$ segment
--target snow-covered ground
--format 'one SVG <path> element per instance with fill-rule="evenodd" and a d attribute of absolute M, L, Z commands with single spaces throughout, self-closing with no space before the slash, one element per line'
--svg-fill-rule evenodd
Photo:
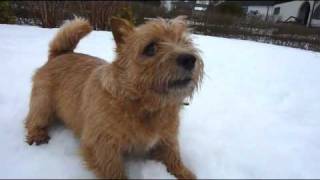
<path fill-rule="evenodd" d="M 320 178 L 320 53 L 247 41 L 229 39 L 204 36 L 194 36 L 196 42 L 201 50 L 205 65 L 206 76 L 201 90 L 195 97 L 190 106 L 186 106 L 182 113 L 181 126 L 179 137 L 183 161 L 199 178 Z M 27 26 L 7 25 L 0 25 L 0 178 L 93 178 L 93 174 L 84 168 L 78 152 L 79 141 L 73 136 L 72 132 L 61 126 L 54 127 L 51 132 L 52 138 L 48 145 L 30 146 L 24 142 L 24 133 L 23 122 L 28 110 L 29 95 L 31 88 L 31 77 L 35 69 L 46 62 L 48 43 L 52 38 L 57 29 L 45 29 Z M 106 59 L 111 60 L 114 55 L 113 49 L 114 45 L 110 32 L 94 32 L 80 42 L 76 51 L 86 53 Z M 173 178 L 161 163 L 141 160 L 127 162 L 127 168 L 130 178 Z"/>

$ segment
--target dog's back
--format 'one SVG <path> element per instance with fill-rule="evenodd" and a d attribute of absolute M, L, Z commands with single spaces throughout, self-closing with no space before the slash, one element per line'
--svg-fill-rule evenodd
<path fill-rule="evenodd" d="M 75 53 L 68 53 L 56 57 L 48 62 L 47 64 L 38 70 L 34 77 L 34 88 L 36 88 L 36 83 L 42 80 L 47 80 L 45 81 L 50 82 L 50 86 L 45 88 L 50 88 L 51 94 L 51 103 L 56 106 L 51 108 L 54 112 L 54 115 L 63 120 L 66 125 L 75 130 L 76 134 L 79 134 L 81 129 L 82 123 L 81 113 L 79 108 L 82 103 L 82 93 L 85 85 L 92 72 L 96 70 L 99 66 L 106 63 L 106 62 L 97 58 L 83 54 Z"/>
<path fill-rule="evenodd" d="M 77 19 L 65 24 L 62 28 L 60 28 L 57 34 L 50 44 L 49 51 L 48 61 L 45 65 L 38 69 L 33 78 L 33 85 L 30 106 L 30 111 L 26 123 L 26 127 L 29 129 L 35 129 L 34 133 L 30 132 L 27 140 L 29 144 L 36 143 L 42 143 L 48 140 L 39 132 L 46 133 L 47 127 L 53 119 L 53 117 L 57 117 L 74 130 L 76 134 L 79 134 L 81 129 L 82 124 L 79 111 L 79 106 L 82 100 L 81 94 L 87 80 L 92 72 L 99 66 L 108 62 L 95 57 L 83 54 L 73 52 L 80 39 L 92 31 L 90 24 L 84 19 L 77 18 Z M 34 113 L 41 117 L 36 119 Z M 33 135 L 40 138 L 38 141 Z M 73 121 L 77 118 L 77 122 Z M 33 112 L 34 109 L 38 112 Z"/>

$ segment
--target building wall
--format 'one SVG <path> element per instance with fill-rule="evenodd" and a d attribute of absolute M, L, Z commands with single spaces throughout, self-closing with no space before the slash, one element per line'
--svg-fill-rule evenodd
<path fill-rule="evenodd" d="M 172 9 L 172 1 L 161 1 L 162 6 L 165 7 L 166 11 L 171 11 Z"/>
<path fill-rule="evenodd" d="M 208 0 L 196 0 L 196 4 L 209 5 L 210 1 Z"/>
<path fill-rule="evenodd" d="M 284 21 L 291 16 L 297 17 L 299 12 L 299 10 L 301 6 L 304 2 L 305 1 L 294 1 L 278 4 L 274 5 L 274 9 L 277 9 L 275 8 L 280 7 L 280 13 L 277 15 L 275 15 L 275 19 L 280 21 Z"/>
<path fill-rule="evenodd" d="M 271 6 L 269 6 L 269 10 L 268 11 L 268 6 L 248 6 L 247 13 L 250 14 L 253 12 L 257 11 L 259 13 L 256 15 L 262 15 L 260 16 L 266 17 L 267 13 L 269 17 L 271 14 L 272 16 L 273 11 L 273 7 Z"/>
<path fill-rule="evenodd" d="M 320 19 L 312 19 L 310 23 L 312 27 L 320 27 Z M 317 3 L 314 8 L 314 12 L 319 6 L 320 8 L 320 2 L 317 2 Z M 311 3 L 311 7 L 312 9 L 312 5 Z"/>
<path fill-rule="evenodd" d="M 311 27 L 320 27 L 320 20 L 316 19 L 312 19 L 311 22 Z"/>
<path fill-rule="evenodd" d="M 298 17 L 299 11 L 303 3 L 307 1 L 310 3 L 310 11 L 308 17 L 308 22 L 310 21 L 310 25 L 313 27 L 320 27 L 320 20 L 318 19 L 311 19 L 312 15 L 311 13 L 312 9 L 314 3 L 316 3 L 314 10 L 320 5 L 319 1 L 309 0 L 303 0 L 305 1 L 299 0 L 295 0 L 297 1 L 288 2 L 274 5 L 274 9 L 277 9 L 275 8 L 280 7 L 280 13 L 277 15 L 275 15 L 275 20 L 285 21 L 285 20 L 291 16 L 296 17 Z M 291 19 L 292 21 L 295 19 Z M 308 25 L 308 23 L 306 24 Z"/>

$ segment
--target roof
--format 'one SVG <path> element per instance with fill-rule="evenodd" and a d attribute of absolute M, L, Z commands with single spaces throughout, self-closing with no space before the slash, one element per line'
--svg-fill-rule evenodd
<path fill-rule="evenodd" d="M 293 1 L 291 0 L 283 0 L 281 1 L 277 1 L 273 4 L 279 4 L 289 2 Z"/>
<path fill-rule="evenodd" d="M 242 6 L 272 6 L 276 4 L 287 2 L 290 2 L 287 0 L 276 0 L 278 1 L 272 0 L 274 1 L 238 1 L 240 2 Z"/>

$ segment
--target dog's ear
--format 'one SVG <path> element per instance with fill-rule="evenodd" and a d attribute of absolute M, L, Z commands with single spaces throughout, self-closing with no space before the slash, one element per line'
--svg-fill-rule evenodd
<path fill-rule="evenodd" d="M 169 23 L 171 23 L 174 27 L 174 31 L 178 34 L 179 34 L 187 30 L 187 31 L 189 30 L 188 27 L 187 20 L 187 16 L 183 15 L 179 15 L 181 16 L 177 16 L 176 18 L 170 20 Z"/>
<path fill-rule="evenodd" d="M 124 43 L 124 37 L 130 33 L 132 32 L 134 27 L 126 20 L 121 18 L 113 17 L 112 16 L 110 23 L 111 24 L 111 28 L 113 35 L 115 41 L 118 48 L 122 43 Z"/>
<path fill-rule="evenodd" d="M 182 27 L 187 27 L 187 16 L 183 15 L 179 15 L 181 16 L 177 16 L 177 17 L 170 20 L 170 23 L 177 25 L 184 26 Z"/>
<path fill-rule="evenodd" d="M 175 21 L 182 23 L 187 23 L 187 16 L 185 15 L 181 15 L 177 16 L 177 17 L 172 20 Z"/>

